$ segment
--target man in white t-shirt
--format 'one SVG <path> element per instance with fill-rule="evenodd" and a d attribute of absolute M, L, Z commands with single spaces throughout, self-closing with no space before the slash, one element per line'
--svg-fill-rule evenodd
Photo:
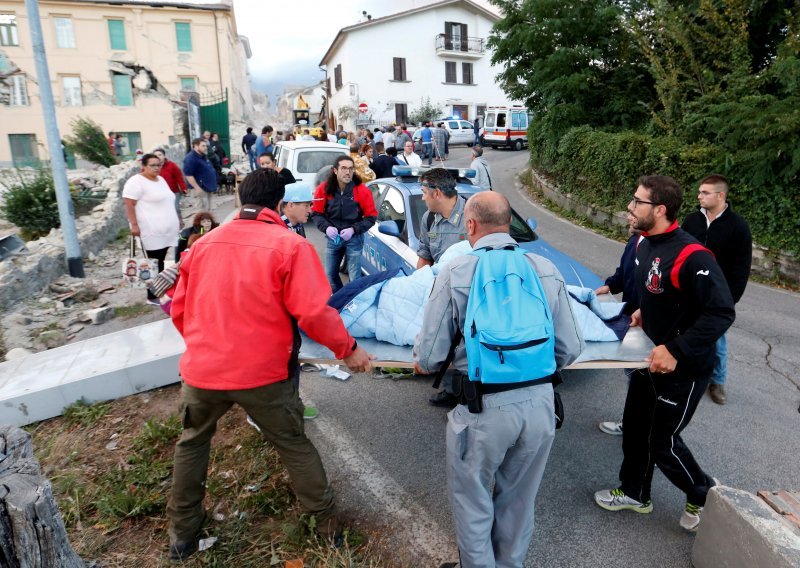
<path fill-rule="evenodd" d="M 418 154 L 414 153 L 414 145 L 412 141 L 407 141 L 404 145 L 404 150 L 402 154 L 398 155 L 397 159 L 401 165 L 404 164 L 418 167 L 422 165 L 422 161 Z"/>

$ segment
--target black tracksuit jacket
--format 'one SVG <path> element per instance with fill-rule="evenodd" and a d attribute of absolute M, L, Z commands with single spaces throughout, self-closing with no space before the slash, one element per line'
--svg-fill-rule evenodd
<path fill-rule="evenodd" d="M 636 251 L 636 282 L 644 332 L 657 345 L 664 345 L 677 361 L 676 371 L 662 376 L 664 380 L 691 381 L 707 378 L 713 369 L 715 341 L 728 329 L 735 319 L 734 303 L 724 277 L 712 254 L 674 222 L 667 232 L 652 236 L 645 234 Z"/>
<path fill-rule="evenodd" d="M 725 211 L 709 225 L 704 214 L 699 210 L 688 215 L 682 225 L 683 230 L 689 233 L 713 253 L 724 275 L 735 303 L 739 301 L 744 292 L 750 274 L 752 259 L 752 239 L 750 230 L 746 221 L 732 210 L 729 204 Z"/>

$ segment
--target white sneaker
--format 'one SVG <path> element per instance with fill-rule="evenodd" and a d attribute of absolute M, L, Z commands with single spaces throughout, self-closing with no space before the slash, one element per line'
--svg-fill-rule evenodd
<path fill-rule="evenodd" d="M 247 415 L 246 419 L 248 423 L 260 433 L 261 431 L 260 427 L 256 424 L 254 420 L 248 415 Z"/>
<path fill-rule="evenodd" d="M 610 435 L 619 436 L 623 435 L 623 423 L 621 422 L 607 421 L 598 423 L 599 430 L 605 433 Z"/>
<path fill-rule="evenodd" d="M 691 532 L 696 532 L 700 523 L 703 507 L 687 503 L 680 519 L 680 526 L 684 529 Z"/>
<path fill-rule="evenodd" d="M 603 508 L 610 511 L 618 511 L 627 509 L 632 510 L 638 513 L 651 513 L 653 509 L 652 501 L 647 501 L 646 503 L 642 503 L 628 496 L 619 488 L 595 492 L 595 500 L 598 505 Z"/>

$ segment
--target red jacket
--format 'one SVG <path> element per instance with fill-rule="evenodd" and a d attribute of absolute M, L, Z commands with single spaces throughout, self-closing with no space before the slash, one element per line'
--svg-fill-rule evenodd
<path fill-rule="evenodd" d="M 179 167 L 173 162 L 167 159 L 166 158 L 160 172 L 161 177 L 164 178 L 173 193 L 186 193 L 187 187 L 183 174 Z"/>
<path fill-rule="evenodd" d="M 295 332 L 294 319 L 309 337 L 331 349 L 337 358 L 343 358 L 352 352 L 354 340 L 347 331 L 337 311 L 327 305 L 331 290 L 316 251 L 308 241 L 288 229 L 277 213 L 264 208 L 255 220 L 240 220 L 238 213 L 234 220 L 215 229 L 196 242 L 181 261 L 180 274 L 171 309 L 171 318 L 186 342 L 186 351 L 179 362 L 182 379 L 191 386 L 211 390 L 238 390 L 255 388 L 287 379 L 290 375 L 290 364 L 295 364 L 300 338 Z"/>
<path fill-rule="evenodd" d="M 378 215 L 370 189 L 362 183 L 356 186 L 354 182 L 350 182 L 343 191 L 337 190 L 333 196 L 328 196 L 326 192 L 326 182 L 322 182 L 315 190 L 312 212 L 312 219 L 320 231 L 324 233 L 329 226 L 333 226 L 338 230 L 352 227 L 357 235 L 367 232 L 375 223 Z"/>

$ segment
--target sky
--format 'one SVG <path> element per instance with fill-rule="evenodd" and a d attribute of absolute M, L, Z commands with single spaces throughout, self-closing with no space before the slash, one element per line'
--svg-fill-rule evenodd
<path fill-rule="evenodd" d="M 275 95 L 283 93 L 284 85 L 309 86 L 325 78 L 324 72 L 319 69 L 319 63 L 341 28 L 358 23 L 362 17 L 362 11 L 366 10 L 374 19 L 431 3 L 435 0 L 268 0 L 233 0 L 235 14 L 239 34 L 248 37 L 253 55 L 248 61 L 253 89 L 269 95 L 271 105 L 275 105 Z M 477 2 L 486 5 L 486 0 Z"/>

